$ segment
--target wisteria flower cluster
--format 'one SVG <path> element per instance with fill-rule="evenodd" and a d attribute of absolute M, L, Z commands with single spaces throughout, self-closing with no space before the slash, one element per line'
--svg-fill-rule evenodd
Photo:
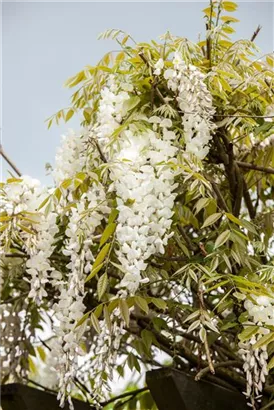
<path fill-rule="evenodd" d="M 72 96 L 71 106 L 49 119 L 49 126 L 63 118 L 66 122 L 77 113 L 82 120 L 80 131 L 70 130 L 62 139 L 52 170 L 52 186 L 47 188 L 31 177 L 12 174 L 0 187 L 1 212 L 0 217 L 0 271 L 2 334 L 1 356 L 3 382 L 26 379 L 30 373 L 33 381 L 44 384 L 40 374 L 52 375 L 50 388 L 55 388 L 62 408 L 67 400 L 72 410 L 74 396 L 85 398 L 100 409 L 105 407 L 111 391 L 110 383 L 118 376 L 161 365 L 158 352 L 164 352 L 172 366 L 180 370 L 188 369 L 191 375 L 242 391 L 245 384 L 248 403 L 254 410 L 268 403 L 274 386 L 273 359 L 274 324 L 273 251 L 274 214 L 271 205 L 273 201 L 273 122 L 270 114 L 273 110 L 273 57 L 253 61 L 254 42 L 242 40 L 234 43 L 228 40 L 233 19 L 222 15 L 224 10 L 233 11 L 234 2 L 214 2 L 204 11 L 207 22 L 207 39 L 195 44 L 166 32 L 159 43 L 138 43 L 120 30 L 109 30 L 102 37 L 116 39 L 121 50 L 105 57 L 94 67 L 89 66 L 67 81 L 67 87 L 79 86 Z M 128 405 L 144 409 L 152 400 L 144 389 L 123 401 L 112 399 L 116 408 Z M 50 337 L 44 341 L 41 335 L 46 326 Z M 38 377 L 34 370 L 42 360 L 43 364 Z"/>
<path fill-rule="evenodd" d="M 256 401 L 260 401 L 261 395 L 268 371 L 268 355 L 266 346 L 264 345 L 257 347 L 258 344 L 262 337 L 270 334 L 270 330 L 266 326 L 273 326 L 274 320 L 274 311 L 273 307 L 274 299 L 267 296 L 260 296 L 252 295 L 252 298 L 245 300 L 244 305 L 247 311 L 249 320 L 246 325 L 258 326 L 258 331 L 255 336 L 254 334 L 249 341 L 239 343 L 240 348 L 239 352 L 242 356 L 244 360 L 244 369 L 246 373 L 247 383 L 247 389 L 245 393 L 250 402 L 251 407 L 256 408 Z"/>

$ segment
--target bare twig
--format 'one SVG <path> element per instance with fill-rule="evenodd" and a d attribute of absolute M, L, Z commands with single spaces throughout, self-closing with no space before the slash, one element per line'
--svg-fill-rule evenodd
<path fill-rule="evenodd" d="M 219 201 L 221 208 L 227 212 L 229 212 L 229 209 L 226 203 L 220 190 L 218 186 L 215 182 L 211 181 L 211 184 L 214 191 Z"/>
<path fill-rule="evenodd" d="M 244 179 L 243 184 L 243 192 L 245 203 L 247 207 L 249 214 L 250 218 L 253 219 L 255 218 L 256 214 L 256 207 L 254 207 L 249 193 L 247 185 Z"/>
<path fill-rule="evenodd" d="M 227 361 L 216 363 L 214 365 L 216 369 L 222 367 L 242 367 L 242 362 L 235 360 L 227 360 Z M 211 371 L 210 366 L 208 366 L 204 368 L 195 376 L 195 380 L 198 381 L 203 377 L 209 372 Z"/>
<path fill-rule="evenodd" d="M 190 239 L 185 231 L 185 230 L 181 224 L 179 222 L 177 225 L 178 229 L 186 243 L 189 249 L 193 251 L 197 249 L 196 248 L 192 243 Z"/>
<path fill-rule="evenodd" d="M 22 175 L 18 168 L 16 166 L 3 150 L 3 147 L 0 143 L 0 154 L 11 167 L 18 176 L 21 177 Z"/>
<path fill-rule="evenodd" d="M 97 141 L 94 139 L 95 144 L 98 151 L 103 162 L 106 163 L 107 163 L 107 160 L 103 152 L 102 151 L 102 150 L 98 142 L 99 141 Z"/>
<path fill-rule="evenodd" d="M 107 405 L 116 401 L 124 398 L 130 396 L 132 396 L 131 399 L 135 397 L 139 394 L 143 392 L 148 391 L 148 387 L 143 387 L 145 388 L 135 389 L 137 390 L 127 392 L 120 395 L 112 398 L 107 401 L 100 403 L 103 407 L 107 406 Z"/>
<path fill-rule="evenodd" d="M 41 384 L 26 377 L 23 377 L 24 381 L 25 380 L 29 383 L 31 383 L 36 386 L 43 389 L 44 390 L 54 394 L 57 395 L 57 392 L 56 391 L 46 387 L 46 386 L 41 385 Z"/>
<path fill-rule="evenodd" d="M 212 374 L 215 374 L 215 371 L 214 366 L 212 361 L 209 347 L 207 338 L 207 334 L 205 333 L 204 343 L 205 351 L 208 363 L 209 369 Z M 203 292 L 201 288 L 199 288 L 198 291 L 198 296 L 200 304 L 200 308 L 202 315 L 204 310 L 206 310 L 203 297 Z"/>
<path fill-rule="evenodd" d="M 255 40 L 262 28 L 261 24 L 260 26 L 259 24 L 256 30 L 255 30 L 250 40 L 252 42 Z"/>
<path fill-rule="evenodd" d="M 274 174 L 274 168 L 270 168 L 257 165 L 244 162 L 238 161 L 236 161 L 237 165 L 241 168 L 255 170 L 260 171 L 265 173 Z"/>

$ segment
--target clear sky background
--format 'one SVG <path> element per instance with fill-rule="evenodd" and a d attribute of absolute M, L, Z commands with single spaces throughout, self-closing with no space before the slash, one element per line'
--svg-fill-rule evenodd
<path fill-rule="evenodd" d="M 114 42 L 107 40 L 97 41 L 98 34 L 109 28 L 119 28 L 132 34 L 137 41 L 147 41 L 160 35 L 168 30 L 177 35 L 181 35 L 195 41 L 204 29 L 202 10 L 208 2 L 69 2 L 3 2 L 2 8 L 2 141 L 5 151 L 11 157 L 23 174 L 28 174 L 41 180 L 45 183 L 50 183 L 51 179 L 45 176 L 45 162 L 54 163 L 54 156 L 61 137 L 68 127 L 80 129 L 76 121 L 46 130 L 45 119 L 61 108 L 68 106 L 71 91 L 63 87 L 64 81 L 88 64 L 93 65 L 101 58 L 103 54 L 111 49 L 117 48 Z M 261 24 L 263 28 L 257 40 L 257 44 L 263 53 L 273 51 L 273 27 L 274 23 L 273 2 L 254 1 L 252 2 L 239 2 L 239 9 L 233 15 L 242 21 L 234 26 L 237 30 L 237 38 L 250 38 L 257 25 Z M 7 165 L 2 161 L 2 173 L 6 176 Z"/>

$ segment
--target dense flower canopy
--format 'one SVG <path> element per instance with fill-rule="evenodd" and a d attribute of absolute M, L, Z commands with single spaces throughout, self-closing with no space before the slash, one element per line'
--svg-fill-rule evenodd
<path fill-rule="evenodd" d="M 273 192 L 274 158 L 273 132 L 274 92 L 273 57 L 269 55 L 258 59 L 254 39 L 231 42 L 229 38 L 235 18 L 223 14 L 237 9 L 234 2 L 216 1 L 204 10 L 207 28 L 206 39 L 195 44 L 166 32 L 160 42 L 138 43 L 121 30 L 109 30 L 101 37 L 115 39 L 122 50 L 109 53 L 94 67 L 88 67 L 67 81 L 67 87 L 80 86 L 73 95 L 70 107 L 49 118 L 49 126 L 63 118 L 67 122 L 77 111 L 83 117 L 80 132 L 70 131 L 62 140 L 52 172 L 54 187 L 44 189 L 38 181 L 27 176 L 11 177 L 1 185 L 1 210 L 2 381 L 25 379 L 33 369 L 32 356 L 50 356 L 47 373 L 57 371 L 60 406 L 68 399 L 72 410 L 71 396 L 83 394 L 81 383 L 89 387 L 89 400 L 100 408 L 107 396 L 114 369 L 122 376 L 127 366 L 140 372 L 140 362 L 149 367 L 158 366 L 157 356 L 162 350 L 171 358 L 168 364 L 226 386 L 244 390 L 250 406 L 255 410 L 262 399 L 267 403 L 274 391 L 272 374 L 274 337 Z M 50 317 L 53 333 L 49 344 L 36 337 L 46 319 Z M 87 357 L 87 362 L 79 366 L 80 357 Z"/>

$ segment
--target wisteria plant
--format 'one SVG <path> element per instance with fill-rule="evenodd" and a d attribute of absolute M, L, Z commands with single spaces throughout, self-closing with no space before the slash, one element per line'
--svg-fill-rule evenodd
<path fill-rule="evenodd" d="M 192 373 L 198 381 L 202 378 L 244 392 L 251 409 L 270 408 L 274 391 L 274 270 L 273 258 L 274 142 L 274 90 L 273 55 L 260 56 L 254 42 L 259 30 L 248 40 L 241 39 L 233 42 L 230 37 L 237 19 L 230 15 L 238 5 L 229 1 L 214 1 L 203 11 L 206 24 L 205 40 L 197 43 L 166 33 L 159 42 L 139 43 L 121 30 L 109 30 L 100 37 L 117 41 L 120 51 L 107 53 L 95 67 L 88 66 L 67 81 L 67 87 L 76 87 L 69 108 L 60 111 L 48 120 L 48 126 L 63 119 L 67 122 L 76 112 L 81 118 L 81 132 L 70 131 L 62 140 L 52 172 L 55 186 L 44 189 L 38 181 L 26 176 L 13 176 L 1 185 L 1 264 L 2 320 L 1 335 L 2 383 L 14 380 L 28 380 L 38 356 L 44 361 L 43 368 L 59 377 L 56 386 L 61 408 L 67 399 L 73 409 L 71 397 L 86 397 L 99 409 L 119 403 L 120 408 L 154 408 L 146 391 L 115 399 L 109 405 L 109 384 L 115 371 L 122 376 L 127 368 L 140 372 L 158 366 L 170 366 Z M 48 342 L 37 337 L 49 317 L 53 333 Z M 161 363 L 160 352 L 165 352 L 169 360 Z"/>

